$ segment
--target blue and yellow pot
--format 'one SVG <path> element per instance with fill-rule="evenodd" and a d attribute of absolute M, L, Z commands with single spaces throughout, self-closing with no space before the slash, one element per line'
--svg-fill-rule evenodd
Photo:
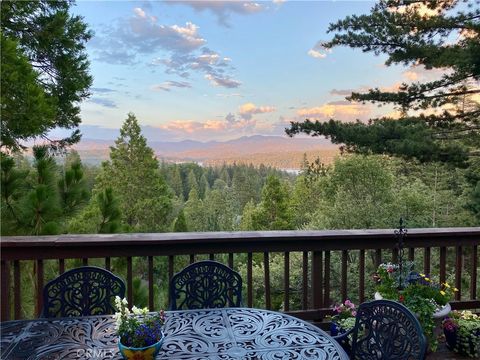
<path fill-rule="evenodd" d="M 124 359 L 129 360 L 154 360 L 156 356 L 160 350 L 165 337 L 162 331 L 162 336 L 160 340 L 156 343 L 149 346 L 139 348 L 131 347 L 124 346 L 120 341 L 120 339 L 118 343 L 119 349 Z"/>

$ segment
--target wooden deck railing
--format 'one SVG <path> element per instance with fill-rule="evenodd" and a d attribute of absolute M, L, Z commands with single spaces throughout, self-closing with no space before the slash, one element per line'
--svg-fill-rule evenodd
<path fill-rule="evenodd" d="M 34 261 L 35 301 L 37 315 L 43 306 L 41 292 L 45 283 L 44 262 L 50 259 L 58 261 L 58 274 L 65 272 L 67 259 L 83 259 L 82 264 L 88 264 L 90 259 L 102 258 L 102 266 L 111 269 L 111 258 L 126 258 L 127 296 L 129 303 L 133 304 L 134 257 L 145 257 L 146 275 L 144 280 L 148 285 L 148 303 L 151 310 L 155 310 L 154 285 L 163 282 L 167 283 L 173 277 L 177 257 L 186 255 L 191 263 L 206 253 L 210 259 L 220 259 L 232 268 L 246 267 L 246 306 L 254 306 L 254 266 L 254 259 L 262 258 L 263 271 L 264 306 L 269 310 L 272 306 L 272 294 L 282 293 L 283 299 L 283 310 L 307 320 L 320 320 L 327 314 L 333 301 L 345 300 L 350 295 L 361 301 L 372 297 L 365 292 L 367 277 L 372 274 L 368 272 L 383 261 L 394 261 L 398 259 L 397 241 L 392 230 L 300 231 L 191 233 L 122 234 L 102 235 L 78 235 L 3 237 L 1 241 L 1 321 L 21 318 L 21 263 Z M 405 240 L 405 257 L 411 260 L 421 261 L 425 274 L 436 273 L 442 283 L 449 277 L 454 277 L 454 285 L 459 289 L 452 307 L 459 309 L 480 309 L 478 293 L 478 246 L 480 242 L 480 227 L 468 228 L 410 229 Z M 283 253 L 283 286 L 279 289 L 271 288 L 271 253 Z M 293 269 L 301 276 L 300 303 L 299 308 L 291 309 L 291 273 Z M 355 288 L 348 286 L 349 267 L 353 264 L 349 260 L 354 254 L 357 276 L 354 280 Z M 163 257 L 168 265 L 165 274 L 154 273 L 154 260 Z M 469 276 L 468 292 L 461 291 L 465 281 L 464 274 Z M 291 254 L 298 252 L 300 260 L 292 263 Z M 334 290 L 341 298 L 332 299 Z M 332 274 L 332 268 L 338 268 L 338 273 Z"/>

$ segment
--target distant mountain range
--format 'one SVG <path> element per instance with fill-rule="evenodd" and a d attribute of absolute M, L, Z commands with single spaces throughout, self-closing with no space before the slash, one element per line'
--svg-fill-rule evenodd
<path fill-rule="evenodd" d="M 257 165 L 263 164 L 283 169 L 298 169 L 302 162 L 304 152 L 311 162 L 319 156 L 324 163 L 330 163 L 338 153 L 338 146 L 334 145 L 328 140 L 318 137 L 297 137 L 291 138 L 284 136 L 266 136 L 262 135 L 244 136 L 230 141 L 208 141 L 204 142 L 192 140 L 174 141 L 158 141 L 168 137 L 162 129 L 150 126 L 142 126 L 142 132 L 147 139 L 148 145 L 153 148 L 159 159 L 174 162 L 195 162 L 206 165 L 220 165 L 224 163 L 241 163 Z M 114 145 L 114 140 L 119 136 L 119 130 L 89 125 L 81 125 L 82 141 L 74 146 L 79 153 L 85 163 L 98 164 L 109 158 L 110 146 Z M 53 138 L 64 136 L 66 134 L 53 134 Z"/>
<path fill-rule="evenodd" d="M 328 140 L 320 138 L 290 138 L 278 136 L 272 136 L 254 135 L 223 142 L 215 141 L 202 142 L 191 140 L 186 140 L 177 142 L 157 141 L 149 141 L 148 145 L 154 150 L 159 159 L 174 162 L 195 162 L 206 165 L 220 165 L 224 163 L 242 163 L 258 165 L 263 164 L 284 169 L 298 169 L 301 164 L 304 152 L 311 162 L 319 156 L 324 163 L 331 163 L 333 159 L 338 153 L 338 147 L 332 144 Z M 115 142 L 110 140 L 83 138 L 81 142 L 74 147 L 86 163 L 95 164 L 108 159 L 110 148 Z"/>

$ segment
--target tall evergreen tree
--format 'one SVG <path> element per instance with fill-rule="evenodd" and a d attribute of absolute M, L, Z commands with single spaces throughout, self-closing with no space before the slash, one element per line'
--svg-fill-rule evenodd
<path fill-rule="evenodd" d="M 289 195 L 289 191 L 284 183 L 277 177 L 273 175 L 267 177 L 266 183 L 262 191 L 262 200 L 258 207 L 253 215 L 253 225 L 256 230 L 284 230 L 293 229 L 292 216 L 289 206 L 290 199 Z"/>
<path fill-rule="evenodd" d="M 188 200 L 185 204 L 184 210 L 187 223 L 190 231 L 206 231 L 206 218 L 203 206 L 203 201 L 199 198 L 198 193 L 196 189 L 192 189 L 189 194 Z"/>
<path fill-rule="evenodd" d="M 67 167 L 64 171 L 58 183 L 60 191 L 63 211 L 65 215 L 71 215 L 76 208 L 87 200 L 89 195 L 82 165 L 81 160 L 77 152 L 69 155 L 65 161 L 65 167 Z"/>
<path fill-rule="evenodd" d="M 176 232 L 187 232 L 189 231 L 188 228 L 186 221 L 185 215 L 183 209 L 182 209 L 176 219 L 174 225 L 173 231 Z"/>
<path fill-rule="evenodd" d="M 33 187 L 21 201 L 20 215 L 21 217 L 20 223 L 26 228 L 28 232 L 34 235 L 55 234 L 60 233 L 60 227 L 59 218 L 62 211 L 61 209 L 59 195 L 57 186 L 56 165 L 54 158 L 48 152 L 47 147 L 43 146 L 33 147 L 35 176 Z"/>
<path fill-rule="evenodd" d="M 100 211 L 100 221 L 97 228 L 98 233 L 114 233 L 118 231 L 120 227 L 121 213 L 119 207 L 118 201 L 114 196 L 112 188 L 108 187 L 97 194 L 96 198 L 96 202 Z"/>
<path fill-rule="evenodd" d="M 1 127 L 1 149 L 17 150 L 23 147 L 21 141 L 40 136 L 47 140 L 47 133 L 52 129 L 58 127 L 69 129 L 77 127 L 81 121 L 79 103 L 89 95 L 88 90 L 93 80 L 88 71 L 89 64 L 84 44 L 93 36 L 80 16 L 68 14 L 72 1 L 57 1 L 39 0 L 37 1 L 2 1 L 0 15 L 2 31 L 1 36 L 1 102 L 2 106 Z M 69 137 L 50 143 L 55 149 L 76 142 L 80 139 L 80 130 L 76 130 Z"/>
<path fill-rule="evenodd" d="M 370 15 L 353 15 L 330 25 L 329 32 L 335 33 L 332 40 L 323 44 L 327 49 L 337 46 L 347 46 L 378 55 L 383 54 L 387 56 L 386 66 L 397 64 L 423 66 L 426 70 L 439 69 L 444 73 L 439 80 L 424 82 L 403 83 L 397 92 L 372 89 L 365 93 L 352 93 L 348 100 L 394 105 L 401 113 L 399 120 L 388 116 L 372 119 L 367 123 L 358 122 L 348 123 L 332 119 L 327 122 L 311 121 L 293 122 L 286 132 L 292 136 L 299 133 L 328 136 L 334 143 L 343 144 L 346 150 L 364 153 L 378 153 L 417 159 L 424 161 L 441 161 L 463 166 L 469 158 L 480 154 L 480 105 L 478 101 L 480 74 L 480 10 L 477 0 L 426 0 L 422 1 L 380 0 L 372 9 Z"/>
<path fill-rule="evenodd" d="M 130 112 L 120 131 L 120 136 L 115 142 L 115 146 L 111 147 L 110 160 L 102 164 L 102 170 L 97 179 L 97 188 L 104 189 L 111 187 L 118 198 L 123 223 L 137 231 L 165 231 L 169 229 L 168 216 L 172 206 L 171 197 L 171 192 L 159 172 L 158 162 L 152 149 L 147 146 L 146 139 L 142 136 L 140 127 L 134 115 Z"/>

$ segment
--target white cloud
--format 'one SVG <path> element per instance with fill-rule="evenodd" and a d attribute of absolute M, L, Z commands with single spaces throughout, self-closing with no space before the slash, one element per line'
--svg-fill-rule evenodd
<path fill-rule="evenodd" d="M 327 55 L 324 53 L 320 53 L 320 52 L 316 50 L 311 49 L 308 51 L 308 55 L 312 56 L 310 57 L 319 58 L 326 58 Z"/>
<path fill-rule="evenodd" d="M 359 103 L 346 101 L 342 100 L 343 101 L 337 101 L 331 102 L 318 106 L 307 108 L 302 108 L 297 110 L 297 115 L 303 118 L 311 118 L 323 120 L 334 118 L 338 120 L 349 121 L 355 120 L 357 119 L 366 120 L 371 113 L 371 105 L 364 105 Z"/>
<path fill-rule="evenodd" d="M 186 0 L 182 1 L 166 1 L 167 4 L 174 5 L 185 5 L 190 7 L 199 12 L 208 11 L 212 13 L 216 16 L 219 23 L 224 26 L 229 27 L 228 21 L 231 14 L 248 15 L 258 13 L 265 10 L 267 8 L 259 3 L 251 1 L 211 0 Z"/>
<path fill-rule="evenodd" d="M 249 102 L 244 104 L 239 107 L 239 114 L 243 119 L 250 120 L 254 114 L 257 114 L 268 113 L 276 111 L 276 108 L 272 106 L 257 106 L 253 103 Z"/>
<path fill-rule="evenodd" d="M 308 55 L 315 58 L 320 59 L 326 58 L 327 57 L 327 53 L 331 53 L 331 50 L 324 47 L 322 42 L 320 41 L 318 41 L 314 46 L 314 47 L 307 52 Z"/>
<path fill-rule="evenodd" d="M 171 91 L 172 86 L 173 87 L 182 88 L 191 88 L 191 84 L 187 82 L 180 81 L 167 81 L 160 84 L 152 85 L 151 89 L 154 91 Z"/>
<path fill-rule="evenodd" d="M 140 8 L 134 8 L 134 12 L 137 16 L 142 18 L 146 18 L 146 15 L 145 11 Z"/>
<path fill-rule="evenodd" d="M 236 88 L 240 86 L 241 84 L 242 83 L 238 81 L 229 77 L 230 76 L 219 76 L 215 74 L 206 74 L 205 77 L 214 86 L 216 86 L 228 88 Z"/>
<path fill-rule="evenodd" d="M 187 79 L 192 71 L 203 73 L 205 77 L 212 85 L 229 88 L 234 88 L 240 86 L 241 82 L 235 79 L 231 73 L 233 69 L 230 58 L 223 56 L 205 46 L 207 41 L 200 35 L 199 28 L 195 23 L 187 22 L 184 26 L 159 24 L 157 18 L 148 14 L 144 9 L 137 7 L 133 9 L 133 15 L 127 19 L 121 19 L 105 30 L 103 36 L 94 37 L 93 45 L 96 49 L 97 59 L 114 64 L 132 64 L 144 54 L 153 54 L 166 51 L 168 55 L 155 58 L 150 64 L 164 66 L 167 74 L 175 74 Z M 161 84 L 155 89 L 169 91 L 172 85 Z"/>

